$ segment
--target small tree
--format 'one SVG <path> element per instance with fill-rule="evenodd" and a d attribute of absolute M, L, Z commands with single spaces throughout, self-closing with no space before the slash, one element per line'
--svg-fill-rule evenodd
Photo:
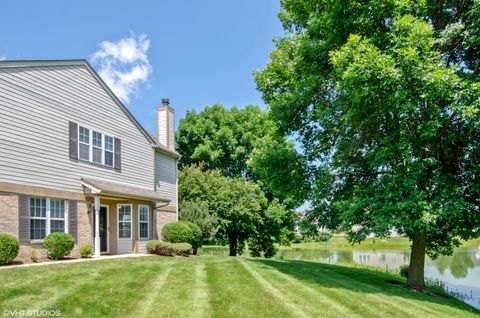
<path fill-rule="evenodd" d="M 210 212 L 208 203 L 199 199 L 194 199 L 193 201 L 181 200 L 179 207 L 179 219 L 185 221 L 191 222 L 199 227 L 202 233 L 203 240 L 207 240 L 211 239 L 215 236 L 218 231 L 218 225 L 219 223 L 217 215 L 212 212 Z"/>
<path fill-rule="evenodd" d="M 230 178 L 221 175 L 220 171 L 216 170 L 204 170 L 203 165 L 190 165 L 181 170 L 179 178 L 179 195 L 181 202 L 200 202 L 205 209 L 208 209 L 208 215 L 213 216 L 218 220 L 216 227 L 218 230 L 216 236 L 228 239 L 230 248 L 229 254 L 233 256 L 241 254 L 248 239 L 261 235 L 270 230 L 268 226 L 260 226 L 263 224 L 269 224 L 268 213 L 265 212 L 268 206 L 268 202 L 263 192 L 258 185 L 243 178 Z M 273 245 L 273 239 L 260 246 L 261 251 L 271 247 L 268 245 Z M 279 238 L 274 232 L 273 237 Z M 202 223 L 198 220 L 195 221 Z"/>

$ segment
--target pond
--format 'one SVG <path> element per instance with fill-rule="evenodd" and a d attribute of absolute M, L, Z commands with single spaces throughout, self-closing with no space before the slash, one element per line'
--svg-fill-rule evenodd
<path fill-rule="evenodd" d="M 427 259 L 425 267 L 425 277 L 429 280 L 442 282 L 449 293 L 461 299 L 465 302 L 475 307 L 480 309 L 480 246 L 477 247 L 457 248 L 452 256 L 441 256 L 435 260 Z M 280 249 L 275 256 L 275 258 L 290 260 L 301 260 L 328 263 L 341 263 L 358 264 L 377 267 L 385 271 L 397 271 L 400 266 L 409 263 L 411 253 L 407 250 L 367 250 L 327 249 L 304 249 L 292 247 L 293 248 Z M 225 248 L 213 247 L 204 247 L 201 254 L 216 255 L 228 255 L 228 250 Z"/>

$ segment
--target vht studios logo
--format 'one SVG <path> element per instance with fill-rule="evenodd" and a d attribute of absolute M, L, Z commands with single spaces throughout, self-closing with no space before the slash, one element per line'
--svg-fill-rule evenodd
<path fill-rule="evenodd" d="M 14 309 L 16 310 L 4 310 L 3 312 L 3 316 L 6 317 L 58 317 L 62 315 L 61 311 L 59 310 L 18 310 Z"/>

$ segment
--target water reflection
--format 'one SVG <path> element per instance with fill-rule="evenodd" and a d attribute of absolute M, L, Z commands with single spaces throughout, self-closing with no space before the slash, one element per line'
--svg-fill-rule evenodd
<path fill-rule="evenodd" d="M 452 256 L 442 256 L 435 260 L 427 259 L 425 267 L 425 275 L 427 279 L 442 281 L 450 291 L 466 296 L 461 298 L 466 302 L 480 309 L 480 246 L 473 248 L 457 248 Z M 342 263 L 359 264 L 378 267 L 388 271 L 396 271 L 401 265 L 408 264 L 410 259 L 410 252 L 403 250 L 368 250 L 362 251 L 323 249 L 311 249 L 289 248 L 289 249 L 280 249 L 274 257 L 280 259 L 303 260 L 327 263 Z M 202 252 L 203 254 L 216 255 L 225 255 L 229 252 L 224 248 L 213 248 L 205 247 Z"/>

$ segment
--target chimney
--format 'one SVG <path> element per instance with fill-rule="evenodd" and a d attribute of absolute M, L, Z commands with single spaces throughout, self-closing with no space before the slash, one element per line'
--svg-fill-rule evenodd
<path fill-rule="evenodd" d="M 165 98 L 162 98 L 162 106 L 157 107 L 157 127 L 158 139 L 161 144 L 167 148 L 173 151 L 175 150 L 175 138 L 174 115 L 174 110 L 170 106 L 169 99 Z"/>

